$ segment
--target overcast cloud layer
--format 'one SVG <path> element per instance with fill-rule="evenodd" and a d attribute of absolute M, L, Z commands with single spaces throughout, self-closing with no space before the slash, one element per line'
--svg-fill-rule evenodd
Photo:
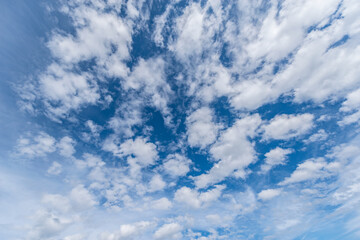
<path fill-rule="evenodd" d="M 96 0 L 16 1 L 4 0 L 0 5 L 0 238 L 10 240 L 89 240 L 258 239 L 360 239 L 360 0 L 250 0 L 228 1 Z"/>

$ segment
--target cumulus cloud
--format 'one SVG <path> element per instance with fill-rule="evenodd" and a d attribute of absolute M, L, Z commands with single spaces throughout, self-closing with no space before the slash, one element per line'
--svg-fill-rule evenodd
<path fill-rule="evenodd" d="M 48 67 L 47 71 L 39 77 L 40 86 L 40 90 L 42 93 L 42 98 L 51 118 L 65 117 L 72 110 L 76 110 L 86 104 L 94 104 L 99 100 L 100 96 L 98 92 L 98 86 L 91 75 L 87 73 L 78 74 L 63 66 L 54 63 Z"/>
<path fill-rule="evenodd" d="M 264 172 L 266 172 L 270 170 L 272 168 L 277 165 L 284 165 L 286 160 L 287 160 L 287 155 L 288 155 L 294 151 L 291 149 L 284 149 L 279 147 L 275 147 L 277 148 L 271 150 L 265 154 L 265 163 L 261 166 L 261 170 Z"/>
<path fill-rule="evenodd" d="M 154 239 L 180 239 L 182 238 L 182 234 L 181 232 L 183 228 L 180 224 L 176 223 L 169 223 L 161 226 L 154 234 Z"/>
<path fill-rule="evenodd" d="M 100 234 L 100 239 L 103 240 L 109 240 L 136 239 L 143 234 L 146 230 L 150 228 L 154 225 L 152 222 L 145 221 L 142 221 L 131 224 L 125 224 L 120 226 L 120 230 L 116 232 L 111 233 L 105 232 Z"/>
<path fill-rule="evenodd" d="M 217 136 L 218 130 L 220 126 L 213 122 L 214 120 L 214 114 L 211 109 L 207 108 L 208 107 L 204 107 L 197 110 L 190 114 L 187 118 L 187 132 L 189 145 L 193 147 L 197 147 L 204 148 L 215 141 Z"/>
<path fill-rule="evenodd" d="M 199 208 L 211 203 L 212 202 L 218 200 L 222 193 L 222 190 L 226 188 L 225 187 L 224 185 L 215 185 L 215 188 L 202 192 L 198 192 L 196 189 L 192 189 L 187 187 L 183 187 L 179 189 L 175 192 L 174 199 L 174 200 L 178 202 L 183 203 L 188 206 L 194 208 Z"/>
<path fill-rule="evenodd" d="M 50 167 L 48 168 L 47 172 L 52 175 L 59 175 L 62 171 L 62 165 L 59 163 L 55 161 L 54 161 Z"/>
<path fill-rule="evenodd" d="M 153 164 L 157 160 L 158 156 L 157 152 L 156 147 L 153 143 L 149 142 L 144 138 L 139 137 L 134 140 L 129 139 L 119 145 L 116 139 L 112 138 L 109 138 L 104 142 L 103 149 L 107 151 L 112 152 L 115 156 L 120 157 L 124 157 L 134 155 L 136 162 L 143 166 L 147 166 Z"/>
<path fill-rule="evenodd" d="M 61 155 L 66 157 L 70 157 L 75 153 L 74 144 L 75 146 L 75 141 L 71 138 L 67 136 L 61 139 L 57 145 L 58 148 Z"/>
<path fill-rule="evenodd" d="M 285 185 L 290 184 L 297 183 L 310 180 L 315 180 L 319 178 L 325 178 L 330 176 L 335 172 L 338 170 L 341 165 L 337 162 L 333 162 L 327 163 L 324 158 L 317 158 L 313 159 L 309 159 L 302 163 L 298 165 L 296 169 L 291 175 L 281 182 L 280 181 L 279 185 Z"/>
<path fill-rule="evenodd" d="M 26 155 L 30 157 L 30 158 L 38 156 L 45 156 L 46 154 L 54 152 L 56 149 L 56 139 L 44 132 L 40 132 L 38 135 L 33 137 L 34 138 L 21 137 L 18 141 L 18 143 L 16 147 L 17 153 L 21 155 Z"/>
<path fill-rule="evenodd" d="M 252 143 L 247 139 L 256 136 L 256 131 L 261 123 L 260 115 L 255 114 L 250 116 L 245 117 L 236 121 L 233 126 L 224 131 L 217 142 L 211 147 L 210 152 L 215 159 L 218 160 L 208 172 L 194 178 L 196 186 L 200 188 L 203 188 L 215 183 L 219 182 L 230 176 L 245 178 L 246 174 L 245 170 L 247 166 L 254 162 L 256 159 L 256 154 Z"/>
<path fill-rule="evenodd" d="M 187 158 L 182 155 L 175 153 L 176 154 L 171 154 L 167 156 L 166 161 L 163 163 L 162 167 L 167 174 L 172 177 L 174 177 L 185 176 L 190 170 L 190 169 L 189 165 L 192 163 L 190 159 Z"/>
<path fill-rule="evenodd" d="M 285 140 L 303 135 L 309 132 L 313 127 L 313 123 L 314 115 L 306 113 L 305 114 L 291 115 L 278 115 L 271 119 L 270 122 L 262 127 L 263 131 L 264 131 L 263 135 L 263 139 L 267 140 L 272 139 L 281 140 Z"/>
<path fill-rule="evenodd" d="M 259 198 L 264 201 L 269 200 L 279 195 L 280 195 L 282 190 L 280 189 L 265 189 L 267 190 L 263 190 L 259 193 L 258 194 L 258 198 Z"/>

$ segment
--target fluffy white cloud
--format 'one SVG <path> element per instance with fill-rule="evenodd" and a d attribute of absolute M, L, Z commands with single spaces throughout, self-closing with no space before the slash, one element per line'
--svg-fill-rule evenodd
<path fill-rule="evenodd" d="M 245 168 L 250 164 L 256 160 L 256 154 L 252 143 L 247 139 L 253 137 L 257 134 L 256 131 L 261 123 L 260 115 L 255 114 L 250 116 L 245 117 L 236 121 L 233 126 L 224 131 L 217 142 L 211 147 L 210 152 L 215 159 L 220 161 L 215 163 L 213 167 L 206 173 L 194 178 L 197 187 L 202 188 L 209 186 L 211 184 L 219 182 L 230 176 L 245 178 L 246 175 Z"/>
<path fill-rule="evenodd" d="M 166 210 L 170 209 L 173 205 L 171 201 L 170 201 L 165 197 L 152 201 L 151 206 L 153 208 L 161 210 Z"/>
<path fill-rule="evenodd" d="M 309 159 L 302 163 L 298 165 L 298 166 L 295 171 L 291 174 L 291 176 L 286 178 L 281 183 L 280 181 L 279 185 L 285 185 L 290 184 L 297 183 L 310 180 L 315 180 L 321 178 L 325 178 L 330 176 L 335 173 L 334 172 L 338 171 L 341 166 L 339 162 L 333 162 L 327 163 L 325 159 L 323 158 L 317 158 L 313 159 Z"/>
<path fill-rule="evenodd" d="M 168 155 L 165 162 L 163 163 L 162 167 L 163 169 L 169 176 L 174 177 L 185 176 L 189 171 L 190 170 L 189 165 L 192 163 L 191 160 L 190 160 L 185 157 L 181 155 L 176 153 L 177 154 L 172 154 Z"/>
<path fill-rule="evenodd" d="M 131 34 L 131 30 L 117 14 L 111 11 L 109 12 L 101 10 L 92 4 L 78 4 L 75 8 L 71 7 L 64 7 L 63 12 L 71 17 L 76 30 L 75 35 L 66 35 L 54 34 L 48 45 L 54 56 L 67 63 L 75 63 L 83 60 L 87 60 L 95 57 L 97 61 L 105 65 L 110 73 L 116 73 L 114 67 L 111 63 L 121 64 L 120 61 L 129 57 L 129 45 L 132 41 Z M 112 53 L 111 43 L 116 48 L 116 52 Z M 115 55 L 115 59 L 107 59 L 108 57 Z"/>
<path fill-rule="evenodd" d="M 262 128 L 264 132 L 263 135 L 263 139 L 267 140 L 272 139 L 281 140 L 285 140 L 306 134 L 313 128 L 313 123 L 314 115 L 306 113 L 305 114 L 291 115 L 293 114 L 288 115 L 284 114 L 275 116 L 274 118 L 270 120 L 269 124 L 263 126 Z"/>
<path fill-rule="evenodd" d="M 28 235 L 29 240 L 30 239 L 51 239 L 51 237 L 55 236 L 60 233 L 70 225 L 73 221 L 71 218 L 64 217 L 50 212 L 49 211 L 41 210 L 36 213 L 33 217 L 34 222 L 35 224 L 32 228 Z"/>
<path fill-rule="evenodd" d="M 346 96 L 346 101 L 343 102 L 340 110 L 346 112 L 348 112 L 354 109 L 356 109 L 360 107 L 360 89 L 358 89 L 350 93 Z"/>
<path fill-rule="evenodd" d="M 127 239 L 128 240 L 132 239 L 136 239 L 140 236 L 148 229 L 154 226 L 152 222 L 145 221 L 141 221 L 131 224 L 125 224 L 120 226 L 120 230 L 116 232 L 112 233 L 105 232 L 100 234 L 100 239 L 103 240 L 123 240 Z"/>
<path fill-rule="evenodd" d="M 270 170 L 272 168 L 277 165 L 283 165 L 287 159 L 287 155 L 293 152 L 293 150 L 291 149 L 284 149 L 279 147 L 275 147 L 277 148 L 271 150 L 265 154 L 265 163 L 261 166 L 261 170 L 264 172 L 266 172 Z"/>
<path fill-rule="evenodd" d="M 71 191 L 69 196 L 72 202 L 74 208 L 80 210 L 84 210 L 93 206 L 97 203 L 92 194 L 82 185 L 79 185 L 74 188 Z"/>
<path fill-rule="evenodd" d="M 154 192 L 162 190 L 166 187 L 166 184 L 162 178 L 161 175 L 157 174 L 155 175 L 154 175 L 151 179 L 149 183 L 149 187 L 148 191 L 150 192 Z"/>
<path fill-rule="evenodd" d="M 66 67 L 54 63 L 48 67 L 47 71 L 39 77 L 40 89 L 41 90 L 44 103 L 47 108 L 49 116 L 53 118 L 64 117 L 68 114 L 70 110 L 76 110 L 85 104 L 94 104 L 99 100 L 100 96 L 98 92 L 98 87 L 92 76 L 87 73 L 82 73 L 80 74 L 72 72 L 72 70 Z"/>
<path fill-rule="evenodd" d="M 64 137 L 58 142 L 57 146 L 61 155 L 67 157 L 71 157 L 75 152 L 74 146 L 76 143 L 73 139 L 67 136 L 65 137 Z"/>
<path fill-rule="evenodd" d="M 192 189 L 187 187 L 183 187 L 179 189 L 175 192 L 174 199 L 176 201 L 184 204 L 193 208 L 198 208 L 203 207 L 217 200 L 221 196 L 222 192 L 222 190 L 226 188 L 225 187 L 224 185 L 215 185 L 215 188 L 203 192 L 199 192 L 195 189 Z"/>
<path fill-rule="evenodd" d="M 189 57 L 195 54 L 199 54 L 202 50 L 202 39 L 203 25 L 204 17 L 203 10 L 198 3 L 193 3 L 187 7 L 184 13 L 181 17 L 177 19 L 177 32 L 178 36 L 175 42 L 169 48 L 177 54 L 178 58 L 184 61 L 188 60 Z"/>
<path fill-rule="evenodd" d="M 153 106 L 163 113 L 166 123 L 170 122 L 169 115 L 168 102 L 172 94 L 172 90 L 166 80 L 165 69 L 165 61 L 160 57 L 156 58 L 151 58 L 146 60 L 140 59 L 138 63 L 134 68 L 129 77 L 124 82 L 124 88 L 128 90 L 128 89 L 132 89 L 140 91 L 139 95 L 144 97 L 146 103 L 148 98 L 152 106 Z"/>
<path fill-rule="evenodd" d="M 258 198 L 259 198 L 265 201 L 268 200 L 269 200 L 279 195 L 280 195 L 282 190 L 280 189 L 265 189 L 267 190 L 263 190 L 259 193 L 258 194 Z"/>
<path fill-rule="evenodd" d="M 186 120 L 187 124 L 187 133 L 189 145 L 193 147 L 197 147 L 204 148 L 215 141 L 216 139 L 219 126 L 213 122 L 214 120 L 214 114 L 210 108 L 206 107 L 202 107 L 189 115 Z"/>
<path fill-rule="evenodd" d="M 56 139 L 44 132 L 40 132 L 37 136 L 35 136 L 31 139 L 25 137 L 21 137 L 18 141 L 16 148 L 18 154 L 23 155 L 25 155 L 31 158 L 33 157 L 40 156 L 45 156 L 46 154 L 54 152 L 56 149 Z"/>
<path fill-rule="evenodd" d="M 182 238 L 182 234 L 181 232 L 183 228 L 180 224 L 176 223 L 169 223 L 161 226 L 154 234 L 154 239 L 178 239 Z"/>
<path fill-rule="evenodd" d="M 54 161 L 50 167 L 48 168 L 47 173 L 48 173 L 52 175 L 59 175 L 62 171 L 62 165 L 59 163 L 55 161 Z"/>
<path fill-rule="evenodd" d="M 115 156 L 122 157 L 134 155 L 136 162 L 145 167 L 154 163 L 158 159 L 158 154 L 156 149 L 156 145 L 152 143 L 147 141 L 147 139 L 139 137 L 134 140 L 129 139 L 119 145 L 118 145 L 117 141 L 114 137 L 110 137 L 104 142 L 103 149 L 107 151 L 112 152 Z"/>
<path fill-rule="evenodd" d="M 307 139 L 304 140 L 304 143 L 309 144 L 313 142 L 317 142 L 326 140 L 328 138 L 328 134 L 324 129 L 320 129 L 319 131 L 313 134 Z"/>

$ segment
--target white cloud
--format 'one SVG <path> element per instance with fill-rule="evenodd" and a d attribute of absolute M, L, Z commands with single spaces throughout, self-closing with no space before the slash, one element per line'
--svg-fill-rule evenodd
<path fill-rule="evenodd" d="M 120 230 L 116 232 L 112 233 L 105 232 L 100 234 L 100 239 L 103 240 L 123 240 L 138 239 L 138 237 L 142 235 L 146 230 L 154 226 L 152 222 L 145 221 L 141 221 L 131 224 L 124 224 L 120 226 Z"/>
<path fill-rule="evenodd" d="M 140 92 L 140 96 L 144 97 L 146 103 L 148 98 L 152 106 L 153 106 L 163 113 L 166 123 L 169 123 L 169 115 L 168 102 L 172 94 L 172 91 L 169 84 L 166 81 L 165 70 L 165 66 L 166 62 L 160 57 L 156 58 L 152 58 L 145 60 L 141 58 L 138 63 L 134 68 L 129 77 L 124 82 L 124 88 L 128 90 L 128 89 L 132 89 L 136 90 Z"/>
<path fill-rule="evenodd" d="M 72 19 L 76 30 L 75 36 L 67 35 L 54 34 L 48 45 L 49 48 L 54 56 L 67 63 L 75 63 L 83 60 L 87 60 L 95 57 L 97 61 L 105 66 L 110 73 L 116 72 L 111 67 L 111 62 L 106 58 L 109 56 L 114 55 L 120 60 L 128 58 L 129 54 L 128 48 L 132 40 L 131 35 L 131 31 L 124 21 L 113 12 L 100 11 L 90 4 L 80 4 L 75 8 L 64 8 L 64 13 L 69 15 Z M 116 48 L 115 53 L 112 53 L 111 44 L 113 44 Z M 120 62 L 115 63 L 120 64 Z"/>
<path fill-rule="evenodd" d="M 99 137 L 101 132 L 103 129 L 103 127 L 95 123 L 91 120 L 88 120 L 85 122 L 85 126 L 90 130 L 90 133 L 86 132 L 83 133 L 83 137 L 85 141 L 90 141 L 91 139 L 95 139 L 93 140 L 97 141 Z"/>
<path fill-rule="evenodd" d="M 171 201 L 170 201 L 165 197 L 152 201 L 151 206 L 153 208 L 161 210 L 166 210 L 170 209 L 173 205 Z"/>
<path fill-rule="evenodd" d="M 50 167 L 48 168 L 47 173 L 48 173 L 52 175 L 59 175 L 62 171 L 62 165 L 59 163 L 55 161 L 54 161 Z"/>
<path fill-rule="evenodd" d="M 265 56 L 269 61 L 276 61 L 285 57 L 297 47 L 300 45 L 306 35 L 306 29 L 328 18 L 328 16 L 334 12 L 338 5 L 338 0 L 332 0 L 324 2 L 319 0 L 315 1 L 303 0 L 297 2 L 291 1 L 285 1 L 281 3 L 281 7 L 278 11 L 278 4 L 273 3 L 267 14 L 266 18 L 262 21 L 262 25 L 260 30 L 256 37 L 256 40 L 250 42 L 250 44 L 245 48 L 251 58 L 258 59 Z"/>
<path fill-rule="evenodd" d="M 123 144 L 118 145 L 117 141 L 114 137 L 110 137 L 104 142 L 103 149 L 107 151 L 112 152 L 115 156 L 122 157 L 134 155 L 135 159 L 134 160 L 139 164 L 144 167 L 153 164 L 158 159 L 158 154 L 156 149 L 156 145 L 152 143 L 147 141 L 147 139 L 140 137 L 136 138 L 135 140 L 129 139 L 122 143 Z"/>
<path fill-rule="evenodd" d="M 150 192 L 154 192 L 162 190 L 166 187 L 166 184 L 162 178 L 161 175 L 157 174 L 155 175 L 154 175 L 151 179 L 149 183 L 149 187 L 148 191 Z"/>
<path fill-rule="evenodd" d="M 178 18 L 176 23 L 177 31 L 178 36 L 176 40 L 169 48 L 175 52 L 180 60 L 186 61 L 191 56 L 195 54 L 199 54 L 202 50 L 203 45 L 202 44 L 203 25 L 204 17 L 203 11 L 200 6 L 200 4 L 194 3 L 188 6 L 185 10 L 184 14 Z"/>
<path fill-rule="evenodd" d="M 258 198 L 259 198 L 265 201 L 268 200 L 269 200 L 281 194 L 282 189 L 265 189 L 267 190 L 263 190 L 259 193 L 258 194 Z"/>
<path fill-rule="evenodd" d="M 309 159 L 302 163 L 297 166 L 296 170 L 292 173 L 290 177 L 285 178 L 282 182 L 279 183 L 279 185 L 285 185 L 302 182 L 310 180 L 315 180 L 321 178 L 325 178 L 330 176 L 335 173 L 334 172 L 338 171 L 341 166 L 338 162 L 333 162 L 327 163 L 324 158 L 312 158 L 314 159 Z"/>
<path fill-rule="evenodd" d="M 189 145 L 193 147 L 197 147 L 204 148 L 214 142 L 216 139 L 219 126 L 213 122 L 214 120 L 214 114 L 210 108 L 206 107 L 202 107 L 189 115 L 186 120 L 187 126 L 187 133 Z"/>
<path fill-rule="evenodd" d="M 309 144 L 313 142 L 318 142 L 326 140 L 328 138 L 328 134 L 324 129 L 320 129 L 317 133 L 312 134 L 309 138 L 304 140 L 305 145 L 306 144 Z"/>
<path fill-rule="evenodd" d="M 82 105 L 89 104 L 95 104 L 100 98 L 98 86 L 91 75 L 87 73 L 83 73 L 79 74 L 72 72 L 72 70 L 66 67 L 54 63 L 48 67 L 47 71 L 39 77 L 40 88 L 43 100 L 48 112 L 49 116 L 55 119 L 59 117 L 65 117 L 70 111 L 79 109 Z"/>
<path fill-rule="evenodd" d="M 236 121 L 233 126 L 224 131 L 217 142 L 211 147 L 210 152 L 214 158 L 219 161 L 215 163 L 208 173 L 206 173 L 194 178 L 197 187 L 202 188 L 209 186 L 211 184 L 219 182 L 230 176 L 245 178 L 246 175 L 245 168 L 256 160 L 256 154 L 252 144 L 248 138 L 255 137 L 257 129 L 261 123 L 260 115 L 255 114 L 250 116 L 245 117 Z"/>
<path fill-rule="evenodd" d="M 117 134 L 123 134 L 127 137 L 132 137 L 134 134 L 132 127 L 138 125 L 142 124 L 142 102 L 138 99 L 134 98 L 130 98 L 129 101 L 124 102 L 118 107 L 116 111 L 116 115 L 109 120 L 108 123 L 109 127 Z"/>
<path fill-rule="evenodd" d="M 169 223 L 161 226 L 154 234 L 154 239 L 178 239 L 182 238 L 182 236 L 181 232 L 183 228 L 180 224 L 176 223 Z"/>
<path fill-rule="evenodd" d="M 286 160 L 287 160 L 287 155 L 293 152 L 293 150 L 291 149 L 284 149 L 279 147 L 275 147 L 277 148 L 271 150 L 265 154 L 265 163 L 261 166 L 261 170 L 264 172 L 266 172 L 270 170 L 272 168 L 277 165 L 284 165 Z"/>
<path fill-rule="evenodd" d="M 73 139 L 67 136 L 65 137 L 64 137 L 58 142 L 57 146 L 61 155 L 67 157 L 71 157 L 75 152 L 74 146 L 76 143 Z"/>
<path fill-rule="evenodd" d="M 60 233 L 70 225 L 73 221 L 72 219 L 66 217 L 60 216 L 50 212 L 42 210 L 43 211 L 38 211 L 33 217 L 34 222 L 35 224 L 32 228 L 28 235 L 29 239 L 48 239 Z"/>
<path fill-rule="evenodd" d="M 166 160 L 163 164 L 162 167 L 165 172 L 170 176 L 173 177 L 185 176 L 190 170 L 189 165 L 193 162 L 187 158 L 179 154 L 175 153 L 176 154 L 171 154 L 167 156 Z"/>
<path fill-rule="evenodd" d="M 270 120 L 269 124 L 263 126 L 262 128 L 264 132 L 263 139 L 267 140 L 272 139 L 281 140 L 285 140 L 303 135 L 309 132 L 313 127 L 313 123 L 314 115 L 306 113 L 305 114 L 289 115 L 284 114 L 275 116 L 274 118 Z"/>
<path fill-rule="evenodd" d="M 76 234 L 68 236 L 67 236 L 63 239 L 66 240 L 84 240 L 85 238 L 85 236 L 81 234 Z"/>
<path fill-rule="evenodd" d="M 349 93 L 346 97 L 346 101 L 343 102 L 340 110 L 346 112 L 348 112 L 354 109 L 358 109 L 360 106 L 360 89 L 358 89 L 354 91 Z"/>
<path fill-rule="evenodd" d="M 204 192 L 199 192 L 195 189 L 192 189 L 187 187 L 183 187 L 179 189 L 175 192 L 174 199 L 176 201 L 180 203 L 182 203 L 193 208 L 198 208 L 206 206 L 211 203 L 218 200 L 222 193 L 222 190 L 226 188 L 225 187 L 224 185 L 215 185 L 215 188 L 209 190 Z"/>
<path fill-rule="evenodd" d="M 72 202 L 74 208 L 78 210 L 84 210 L 89 208 L 92 207 L 97 204 L 96 200 L 95 200 L 93 195 L 82 185 L 79 185 L 74 188 L 71 191 L 69 196 Z"/>
<path fill-rule="evenodd" d="M 23 137 L 20 138 L 17 143 L 16 149 L 18 154 L 23 155 L 25 155 L 31 158 L 38 156 L 45 156 L 46 154 L 54 152 L 56 149 L 56 140 L 51 136 L 44 132 L 40 132 L 37 136 L 35 136 L 31 139 Z"/>

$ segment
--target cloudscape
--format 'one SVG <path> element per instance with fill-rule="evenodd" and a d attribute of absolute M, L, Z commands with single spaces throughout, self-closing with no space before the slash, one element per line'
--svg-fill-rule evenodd
<path fill-rule="evenodd" d="M 2 0 L 0 7 L 0 240 L 185 240 L 298 239 L 357 240 L 360 236 L 360 0 L 175 0 L 171 1 L 151 0 Z"/>

